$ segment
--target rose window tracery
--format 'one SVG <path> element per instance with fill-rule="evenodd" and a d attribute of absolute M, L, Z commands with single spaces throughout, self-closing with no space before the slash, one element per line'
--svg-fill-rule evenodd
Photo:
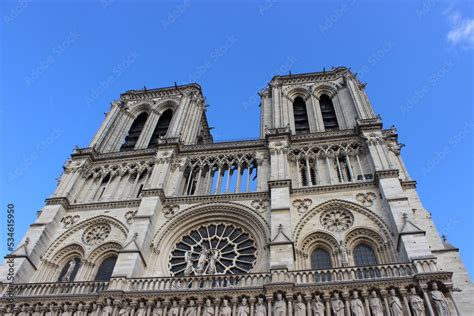
<path fill-rule="evenodd" d="M 190 231 L 187 235 L 183 236 L 170 253 L 169 270 L 172 275 L 199 275 L 222 274 L 240 274 L 250 272 L 255 263 L 257 250 L 255 242 L 250 234 L 242 228 L 231 224 L 220 223 L 214 224 L 204 225 Z"/>
<path fill-rule="evenodd" d="M 82 238 L 84 243 L 90 246 L 93 246 L 98 244 L 102 242 L 109 236 L 111 231 L 111 227 L 107 224 L 98 224 L 100 225 L 95 225 L 87 229 L 84 233 Z"/>
<path fill-rule="evenodd" d="M 354 219 L 352 214 L 345 210 L 337 209 L 335 210 L 331 210 L 324 212 L 321 216 L 321 223 L 324 227 L 330 231 L 336 232 L 340 232 L 344 231 L 348 229 L 353 225 Z"/>

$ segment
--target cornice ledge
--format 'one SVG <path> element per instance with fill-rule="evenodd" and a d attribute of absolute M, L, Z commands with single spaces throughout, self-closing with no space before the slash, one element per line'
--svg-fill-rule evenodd
<path fill-rule="evenodd" d="M 417 182 L 414 180 L 401 180 L 400 182 L 403 189 L 416 189 Z"/>
<path fill-rule="evenodd" d="M 356 137 L 358 136 L 358 133 L 356 133 L 355 129 L 345 129 L 343 130 L 329 131 L 310 133 L 305 134 L 291 135 L 291 140 L 293 141 L 310 140 L 324 140 L 329 139 L 333 140 L 335 138 L 351 136 Z"/>
<path fill-rule="evenodd" d="M 146 189 L 142 190 L 141 195 L 143 197 L 154 197 L 158 196 L 159 197 L 161 202 L 163 203 L 166 199 L 166 197 L 164 192 L 162 188 L 157 188 L 153 189 Z"/>
<path fill-rule="evenodd" d="M 70 204 L 69 200 L 65 197 L 51 197 L 53 198 L 48 198 L 45 200 L 45 204 L 48 205 L 60 205 L 66 209 L 69 209 L 71 204 Z"/>
<path fill-rule="evenodd" d="M 133 199 L 131 200 L 116 201 L 102 202 L 87 203 L 81 204 L 72 204 L 69 209 L 70 210 L 90 210 L 94 209 L 113 208 L 120 208 L 137 207 L 140 205 L 141 199 Z"/>
<path fill-rule="evenodd" d="M 289 188 L 291 192 L 292 189 L 291 186 L 292 183 L 290 179 L 285 179 L 283 180 L 272 180 L 268 181 L 268 185 L 269 189 L 280 188 Z"/>
<path fill-rule="evenodd" d="M 180 147 L 180 153 L 189 153 L 205 151 L 213 150 L 218 149 L 230 149 L 234 150 L 238 148 L 245 148 L 262 149 L 261 147 L 265 146 L 265 140 L 261 139 L 256 139 L 254 140 L 230 141 L 211 143 L 212 144 L 190 145 L 184 145 Z"/>
<path fill-rule="evenodd" d="M 371 181 L 367 182 L 362 182 L 342 184 L 318 186 L 301 188 L 296 188 L 291 191 L 291 194 L 299 195 L 308 193 L 323 192 L 339 191 L 343 190 L 359 188 L 363 188 L 374 187 L 375 185 L 374 181 Z"/>
<path fill-rule="evenodd" d="M 128 158 L 146 156 L 153 156 L 157 150 L 157 148 L 145 149 L 141 149 L 129 151 L 105 153 L 101 153 L 97 152 L 94 148 L 76 148 L 71 156 L 73 158 L 78 158 L 86 156 L 90 157 L 91 161 L 106 160 L 116 158 Z"/>
<path fill-rule="evenodd" d="M 426 280 L 430 281 L 434 279 L 443 280 L 450 280 L 453 274 L 452 272 L 438 271 L 434 271 L 430 272 L 423 272 L 415 274 L 415 280 Z"/>
<path fill-rule="evenodd" d="M 408 201 L 408 197 L 404 196 L 403 196 L 397 195 L 399 196 L 388 197 L 384 199 L 388 202 L 393 202 Z"/>
<path fill-rule="evenodd" d="M 186 204 L 191 204 L 207 202 L 227 201 L 244 200 L 248 200 L 266 198 L 269 196 L 268 192 L 252 192 L 248 193 L 236 193 L 226 194 L 210 195 L 190 196 L 170 197 L 166 197 L 164 202 L 167 203 L 174 204 L 172 203 L 179 204 L 177 203 Z"/>
<path fill-rule="evenodd" d="M 374 117 L 376 118 L 361 119 L 357 119 L 356 128 L 357 132 L 360 133 L 364 131 L 381 130 L 383 126 L 382 121 L 380 117 Z"/>
<path fill-rule="evenodd" d="M 399 174 L 399 170 L 397 169 L 387 169 L 383 170 L 379 170 L 374 172 L 375 177 L 375 181 L 377 182 L 382 179 L 390 178 L 394 178 L 394 177 L 398 178 Z"/>

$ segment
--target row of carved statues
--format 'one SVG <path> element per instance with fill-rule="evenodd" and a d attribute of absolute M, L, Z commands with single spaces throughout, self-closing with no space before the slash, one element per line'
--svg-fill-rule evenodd
<path fill-rule="evenodd" d="M 411 287 L 407 294 L 399 296 L 400 291 L 393 288 L 388 290 L 364 292 L 361 298 L 359 291 L 355 290 L 350 293 L 343 293 L 335 292 L 330 295 L 305 295 L 301 294 L 291 295 L 280 292 L 273 296 L 258 296 L 254 298 L 243 297 L 239 299 L 219 298 L 190 299 L 152 300 L 135 300 L 131 303 L 127 300 L 113 300 L 108 298 L 98 303 L 73 303 L 56 304 L 52 303 L 29 305 L 25 304 L 7 305 L 0 308 L 0 316 L 84 316 L 88 315 L 97 316 L 237 316 L 323 316 L 327 315 L 340 316 L 405 316 L 409 315 L 418 316 L 432 315 L 434 310 L 437 316 L 448 316 L 457 315 L 450 308 L 449 298 L 439 290 L 436 283 L 432 283 L 431 290 L 420 295 L 415 287 Z"/>

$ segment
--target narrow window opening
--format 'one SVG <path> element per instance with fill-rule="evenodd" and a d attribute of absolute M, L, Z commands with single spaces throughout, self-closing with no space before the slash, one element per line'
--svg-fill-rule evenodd
<path fill-rule="evenodd" d="M 376 256 L 374 251 L 370 246 L 363 244 L 357 246 L 354 250 L 354 257 L 355 265 L 357 266 L 376 265 L 377 263 Z"/>
<path fill-rule="evenodd" d="M 113 257 L 109 257 L 103 261 L 99 267 L 99 268 L 95 277 L 95 281 L 109 281 L 112 275 L 115 265 L 117 258 L 116 256 L 111 256 Z"/>
<path fill-rule="evenodd" d="M 309 133 L 309 124 L 307 110 L 305 101 L 300 97 L 296 97 L 293 103 L 294 120 L 295 126 L 295 134 Z"/>
<path fill-rule="evenodd" d="M 145 111 L 136 118 L 132 124 L 126 137 L 125 136 L 125 141 L 122 145 L 120 149 L 120 151 L 129 151 L 134 150 L 134 148 L 137 142 L 145 124 L 148 117 L 148 115 Z"/>
<path fill-rule="evenodd" d="M 328 269 L 332 268 L 331 260 L 330 255 L 327 251 L 321 248 L 317 248 L 313 252 L 311 256 L 311 265 L 312 269 Z"/>
<path fill-rule="evenodd" d="M 339 129 L 339 127 L 333 103 L 330 97 L 325 94 L 323 94 L 320 98 L 320 105 L 322 116 L 324 127 L 326 131 Z"/>
<path fill-rule="evenodd" d="M 173 114 L 173 113 L 171 109 L 169 109 L 162 113 L 157 123 L 149 143 L 148 148 L 151 148 L 156 147 L 160 138 L 164 138 L 166 136 Z"/>

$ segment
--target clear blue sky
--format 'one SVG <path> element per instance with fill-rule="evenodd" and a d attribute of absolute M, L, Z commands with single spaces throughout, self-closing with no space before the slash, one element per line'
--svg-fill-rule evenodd
<path fill-rule="evenodd" d="M 418 190 L 424 205 L 432 214 L 437 227 L 460 251 L 472 276 L 474 269 L 473 236 L 473 79 L 474 18 L 472 2 L 408 1 L 379 4 L 361 1 L 296 2 L 268 0 L 218 3 L 189 0 L 161 3 L 148 1 L 104 0 L 91 1 L 53 1 L 23 0 L 2 2 L 0 27 L 1 51 L 1 105 L 1 185 L 0 254 L 5 255 L 6 204 L 10 202 L 16 206 L 16 240 L 20 240 L 55 187 L 63 165 L 75 145 L 86 147 L 102 121 L 111 101 L 127 89 L 154 88 L 196 81 L 201 85 L 209 105 L 208 116 L 216 140 L 258 137 L 259 123 L 258 93 L 274 74 L 281 74 L 317 71 L 340 65 L 351 67 L 368 84 L 367 91 L 376 113 L 382 114 L 385 127 L 396 126 L 405 147 L 402 152 L 412 177 L 418 182 Z"/>

